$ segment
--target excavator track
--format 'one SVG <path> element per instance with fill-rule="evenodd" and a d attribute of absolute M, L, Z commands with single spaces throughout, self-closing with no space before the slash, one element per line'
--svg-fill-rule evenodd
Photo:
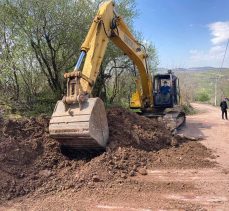
<path fill-rule="evenodd" d="M 179 106 L 172 108 L 168 108 L 166 109 L 162 112 L 154 111 L 156 112 L 144 113 L 139 113 L 139 114 L 144 116 L 148 118 L 154 118 L 158 119 L 158 120 L 163 122 L 169 130 L 174 131 L 174 130 L 179 128 L 183 125 L 185 124 L 186 120 L 186 116 L 184 112 L 181 108 L 180 110 L 180 106 Z"/>
<path fill-rule="evenodd" d="M 172 131 L 174 131 L 174 130 L 179 128 L 183 125 L 185 124 L 186 118 L 185 113 L 183 112 L 174 111 L 170 111 L 166 113 L 165 114 L 162 118 L 163 122 L 167 125 L 165 126 Z"/>

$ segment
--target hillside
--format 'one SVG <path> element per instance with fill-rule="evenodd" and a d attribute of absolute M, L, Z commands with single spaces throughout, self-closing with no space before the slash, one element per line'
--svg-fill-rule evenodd
<path fill-rule="evenodd" d="M 172 71 L 177 72 L 195 72 L 197 71 L 202 72 L 217 71 L 215 72 L 225 71 L 229 71 L 229 67 L 224 68 L 220 68 L 214 67 L 206 66 L 204 67 L 195 67 L 185 68 L 181 67 L 179 68 L 172 68 Z M 160 67 L 156 70 L 161 73 L 163 72 L 167 72 L 168 68 Z"/>
<path fill-rule="evenodd" d="M 219 69 L 215 68 L 207 70 L 203 70 L 197 69 L 195 70 L 191 68 L 191 69 L 182 70 L 178 69 L 179 70 L 174 70 L 175 74 L 179 76 L 181 88 L 184 95 L 184 97 L 189 98 L 190 101 L 205 101 L 204 98 L 208 102 L 212 104 L 214 103 L 215 93 L 215 82 L 218 75 L 219 77 L 217 91 L 217 102 L 219 102 L 222 96 L 229 96 L 229 69 L 223 69 L 221 70 L 219 75 Z M 200 99 L 203 98 L 203 100 Z"/>

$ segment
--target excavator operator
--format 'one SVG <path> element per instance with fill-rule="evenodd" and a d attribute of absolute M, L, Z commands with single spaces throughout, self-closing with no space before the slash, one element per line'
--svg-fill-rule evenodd
<path fill-rule="evenodd" d="M 160 95 L 161 101 L 164 105 L 165 104 L 169 103 L 170 97 L 170 93 L 171 89 L 170 85 L 169 87 L 167 81 L 164 81 L 163 83 L 163 87 L 162 85 L 160 89 Z"/>
<path fill-rule="evenodd" d="M 166 95 L 170 93 L 170 85 L 169 87 L 167 81 L 164 81 L 163 86 L 161 86 L 160 91 L 160 93 Z"/>

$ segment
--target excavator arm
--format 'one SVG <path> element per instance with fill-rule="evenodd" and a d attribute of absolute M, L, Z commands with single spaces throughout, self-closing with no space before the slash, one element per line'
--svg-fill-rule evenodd
<path fill-rule="evenodd" d="M 146 59 L 147 56 L 143 50 L 141 45 L 134 37 L 121 17 L 116 14 L 113 1 L 108 1 L 102 4 L 100 8 L 95 17 L 87 35 L 86 38 L 81 47 L 81 54 L 73 73 L 67 74 L 64 77 L 71 78 L 79 69 L 82 61 L 84 57 L 86 57 L 81 75 L 87 77 L 80 80 L 81 93 L 91 93 L 94 84 L 99 74 L 101 64 L 103 60 L 107 45 L 110 40 L 127 55 L 134 63 L 138 68 L 141 84 L 142 92 L 141 96 L 142 96 L 141 104 L 148 103 L 152 102 L 152 98 L 151 75 L 148 73 Z M 77 101 L 74 97 L 69 95 L 69 97 L 73 99 L 72 102 Z"/>
<path fill-rule="evenodd" d="M 123 20 L 115 11 L 115 6 L 113 1 L 106 1 L 101 5 L 97 14 L 81 47 L 81 53 L 73 72 L 67 73 L 63 76 L 67 79 L 67 94 L 62 101 L 58 101 L 51 119 L 49 128 L 50 134 L 53 138 L 57 139 L 61 144 L 76 148 L 96 148 L 105 147 L 108 139 L 109 133 L 107 122 L 105 109 L 102 100 L 98 98 L 91 98 L 90 93 L 91 95 L 92 90 L 100 71 L 100 67 L 104 57 L 109 40 L 110 40 L 128 56 L 134 63 L 137 67 L 140 79 L 138 80 L 136 93 L 132 97 L 131 106 L 138 108 L 149 108 L 152 104 L 153 99 L 152 94 L 152 86 L 151 75 L 147 69 L 146 54 L 142 49 L 141 45 L 134 37 Z M 82 71 L 79 70 L 84 59 Z"/>

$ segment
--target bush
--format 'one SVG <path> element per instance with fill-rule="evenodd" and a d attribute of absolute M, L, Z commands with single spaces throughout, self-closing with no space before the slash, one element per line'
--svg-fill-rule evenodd
<path fill-rule="evenodd" d="M 186 115 L 193 115 L 197 113 L 197 112 L 192 106 L 190 103 L 187 103 L 182 105 L 184 111 Z"/>
<path fill-rule="evenodd" d="M 195 97 L 195 100 L 198 101 L 202 102 L 206 102 L 210 101 L 210 95 L 204 90 L 200 90 L 202 91 L 199 91 Z"/>

